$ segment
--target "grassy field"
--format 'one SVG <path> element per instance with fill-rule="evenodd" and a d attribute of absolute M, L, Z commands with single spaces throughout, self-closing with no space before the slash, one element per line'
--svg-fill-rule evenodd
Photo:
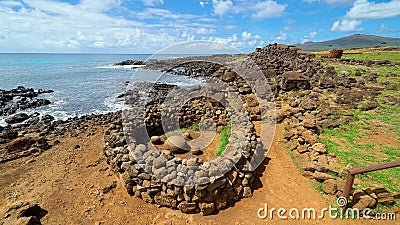
<path fill-rule="evenodd" d="M 354 75 L 357 70 L 361 72 L 362 74 L 377 73 L 378 77 L 377 81 L 380 82 L 387 80 L 388 82 L 392 84 L 397 85 L 397 87 L 400 87 L 399 77 L 400 73 L 400 66 L 378 66 L 374 65 L 374 66 L 352 65 L 343 64 L 336 62 L 326 62 L 325 65 L 332 66 L 336 69 L 337 72 L 345 72 L 349 75 L 347 76 L 358 78 Z"/>
<path fill-rule="evenodd" d="M 323 134 L 320 138 L 327 146 L 329 152 L 333 152 L 341 159 L 344 167 L 350 163 L 361 167 L 400 160 L 400 148 L 398 144 L 400 140 L 400 108 L 397 106 L 381 106 L 373 113 L 353 111 L 354 120 L 349 123 L 335 129 L 325 129 Z M 373 183 L 382 184 L 388 189 L 392 191 L 400 192 L 400 167 L 373 172 L 359 177 L 366 182 L 360 185 L 366 187 Z M 386 139 L 381 142 L 378 138 Z M 377 124 L 379 127 L 379 131 L 376 128 Z"/>
<path fill-rule="evenodd" d="M 354 117 L 350 122 L 334 129 L 325 128 L 324 131 L 320 137 L 320 141 L 324 142 L 327 146 L 328 152 L 336 154 L 342 165 L 344 167 L 350 164 L 361 167 L 400 160 L 400 104 L 392 99 L 396 99 L 400 100 L 400 94 L 398 90 L 400 87 L 400 67 L 377 66 L 367 67 L 359 65 L 357 66 L 330 62 L 326 65 L 334 66 L 337 72 L 346 71 L 349 76 L 355 76 L 355 70 L 361 71 L 363 75 L 373 72 L 378 74 L 377 82 L 366 84 L 373 86 L 377 86 L 382 88 L 382 93 L 377 99 L 379 104 L 378 108 L 371 111 L 362 111 L 355 109 L 350 110 L 345 113 L 351 113 Z M 376 184 L 384 186 L 388 190 L 400 193 L 400 167 L 368 173 L 362 175 L 356 175 L 360 182 L 356 182 L 354 187 L 359 188 L 371 187 L 371 185 Z M 377 60 L 382 55 L 374 54 Z M 395 87 L 395 90 L 390 90 L 389 86 Z M 378 209 L 386 209 L 382 206 L 378 206 Z M 396 205 L 400 206 L 400 201 L 397 201 Z M 394 55 L 390 55 L 394 57 L 399 57 Z"/>
<path fill-rule="evenodd" d="M 352 54 L 344 54 L 341 58 L 348 59 L 367 60 L 388 60 L 400 62 L 400 52 L 368 52 L 370 53 Z"/>
<path fill-rule="evenodd" d="M 400 47 L 383 47 L 381 48 L 368 48 L 358 49 L 344 50 L 344 54 L 343 54 L 342 58 L 347 59 L 369 60 L 389 60 L 393 61 L 400 62 Z M 316 55 L 316 58 L 320 58 L 323 55 L 329 55 L 329 51 L 325 50 L 326 51 L 323 51 L 311 52 Z"/>

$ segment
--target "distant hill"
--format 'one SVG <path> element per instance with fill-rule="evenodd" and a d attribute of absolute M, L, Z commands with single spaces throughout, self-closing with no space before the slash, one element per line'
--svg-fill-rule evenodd
<path fill-rule="evenodd" d="M 400 46 L 400 38 L 391 38 L 379 36 L 369 35 L 357 34 L 333 40 L 320 42 L 307 42 L 303 44 L 296 44 L 296 48 L 297 47 L 305 51 L 312 51 L 323 50 L 336 49 L 334 48 L 340 49 L 363 48 L 379 46 Z"/>

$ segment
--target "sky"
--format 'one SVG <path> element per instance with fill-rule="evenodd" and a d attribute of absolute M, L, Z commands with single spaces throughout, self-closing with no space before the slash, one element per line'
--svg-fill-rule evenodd
<path fill-rule="evenodd" d="M 310 41 L 324 41 L 355 34 L 368 34 L 392 37 L 400 37 L 400 0 L 253 0 L 109 0 L 0 0 L 0 52 L 77 53 L 108 53 L 153 54 L 169 46 L 185 42 L 200 40 L 221 43 L 245 52 L 252 52 L 257 47 L 262 47 L 269 43 L 295 44 Z"/>

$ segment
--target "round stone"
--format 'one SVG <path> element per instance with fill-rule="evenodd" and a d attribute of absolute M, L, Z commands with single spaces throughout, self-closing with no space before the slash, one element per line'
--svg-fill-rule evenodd
<path fill-rule="evenodd" d="M 194 155 L 199 155 L 203 154 L 203 152 L 201 148 L 199 147 L 194 147 L 191 149 L 191 153 Z"/>
<path fill-rule="evenodd" d="M 170 136 L 166 141 L 164 145 L 165 149 L 172 151 L 174 153 L 178 152 L 187 151 L 191 148 L 190 147 L 187 143 L 186 139 L 184 137 L 180 136 Z"/>

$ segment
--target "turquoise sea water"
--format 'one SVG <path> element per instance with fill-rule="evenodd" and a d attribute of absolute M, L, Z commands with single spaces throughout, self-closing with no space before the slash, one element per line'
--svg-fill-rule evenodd
<path fill-rule="evenodd" d="M 145 60 L 151 55 L 128 55 L 74 54 L 0 54 L 0 89 L 11 89 L 20 86 L 31 87 L 35 89 L 52 89 L 55 93 L 45 94 L 38 97 L 51 100 L 52 104 L 44 107 L 28 110 L 27 113 L 37 111 L 43 114 L 49 114 L 54 116 L 58 119 L 63 119 L 78 115 L 116 111 L 123 108 L 123 103 L 116 97 L 126 90 L 125 81 L 154 81 L 159 79 L 161 73 L 151 71 L 141 72 L 135 75 L 135 69 L 115 68 L 111 68 L 106 66 L 128 59 L 135 60 Z M 186 84 L 196 83 L 197 81 L 182 77 L 178 77 L 170 75 L 163 75 L 160 81 L 168 83 L 179 84 Z M 167 56 L 165 55 L 159 58 L 170 58 L 176 56 Z M 5 119 L 0 116 L 0 123 Z"/>

